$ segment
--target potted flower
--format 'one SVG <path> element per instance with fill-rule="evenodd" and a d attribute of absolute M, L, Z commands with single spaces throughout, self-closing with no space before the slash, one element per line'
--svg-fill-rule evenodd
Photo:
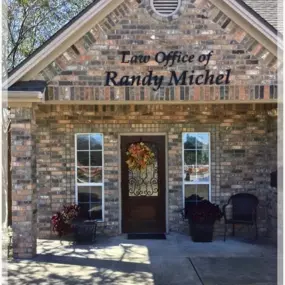
<path fill-rule="evenodd" d="M 207 200 L 200 200 L 190 212 L 188 217 L 191 221 L 191 234 L 193 242 L 211 242 L 213 238 L 214 223 L 222 217 L 222 213 L 218 205 L 216 205 Z"/>
<path fill-rule="evenodd" d="M 61 237 L 71 232 L 72 228 L 71 222 L 78 216 L 79 212 L 79 206 L 74 204 L 67 206 L 63 206 L 63 210 L 60 212 L 58 212 L 52 216 L 51 220 L 52 224 L 52 228 L 54 232 L 56 232 L 59 237 Z"/>

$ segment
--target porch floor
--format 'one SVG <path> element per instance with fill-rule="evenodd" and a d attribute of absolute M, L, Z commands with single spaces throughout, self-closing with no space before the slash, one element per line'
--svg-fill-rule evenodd
<path fill-rule="evenodd" d="M 211 243 L 194 243 L 189 236 L 176 233 L 170 233 L 165 240 L 128 240 L 125 235 L 114 237 L 98 236 L 97 242 L 92 245 L 74 245 L 66 241 L 62 242 L 55 240 L 38 240 L 38 254 L 33 260 L 13 260 L 8 263 L 9 284 L 92 284 L 116 284 L 179 285 L 272 285 L 277 284 L 277 248 L 260 240 L 256 242 L 240 238 L 228 238 L 225 243 L 221 238 L 217 238 Z"/>

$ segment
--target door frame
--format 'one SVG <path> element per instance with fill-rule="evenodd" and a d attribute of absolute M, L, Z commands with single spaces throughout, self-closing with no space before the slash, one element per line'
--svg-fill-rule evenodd
<path fill-rule="evenodd" d="M 126 136 L 164 136 L 165 138 L 165 221 L 166 233 L 170 232 L 169 231 L 168 218 L 168 195 L 169 192 L 168 185 L 168 138 L 167 133 L 147 133 L 131 132 L 129 133 L 119 133 L 118 136 L 118 153 L 119 161 L 118 159 L 119 167 L 119 198 L 119 233 L 122 234 L 122 199 L 121 178 L 122 173 L 121 168 L 121 137 Z"/>

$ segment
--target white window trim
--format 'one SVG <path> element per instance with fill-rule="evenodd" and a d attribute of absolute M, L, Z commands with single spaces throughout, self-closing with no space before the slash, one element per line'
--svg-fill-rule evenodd
<path fill-rule="evenodd" d="M 182 194 L 183 198 L 183 208 L 185 208 L 185 185 L 209 185 L 209 201 L 211 202 L 212 195 L 211 194 L 211 136 L 210 132 L 183 132 L 182 135 L 182 170 L 183 188 Z M 207 134 L 209 137 L 209 181 L 208 183 L 202 182 L 197 182 L 185 181 L 184 178 L 184 142 L 183 140 L 184 134 Z"/>
<path fill-rule="evenodd" d="M 102 219 L 100 220 L 95 220 L 98 222 L 104 222 L 105 218 L 105 207 L 104 182 L 104 137 L 103 133 L 76 133 L 75 136 L 75 203 L 78 204 L 78 186 L 101 186 L 102 188 Z M 77 180 L 77 136 L 82 135 L 91 135 L 93 134 L 100 134 L 102 137 L 102 182 L 100 183 L 78 183 Z"/>

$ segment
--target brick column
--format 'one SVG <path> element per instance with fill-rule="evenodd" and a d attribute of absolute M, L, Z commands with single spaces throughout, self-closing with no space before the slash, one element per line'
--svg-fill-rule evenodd
<path fill-rule="evenodd" d="M 36 213 L 37 209 L 36 200 L 36 167 L 35 132 L 35 122 L 32 108 L 19 108 L 11 110 L 11 147 L 12 185 L 12 217 L 13 239 L 13 252 L 14 258 L 31 258 L 36 255 L 36 243 L 37 235 L 36 226 L 37 220 Z"/>

